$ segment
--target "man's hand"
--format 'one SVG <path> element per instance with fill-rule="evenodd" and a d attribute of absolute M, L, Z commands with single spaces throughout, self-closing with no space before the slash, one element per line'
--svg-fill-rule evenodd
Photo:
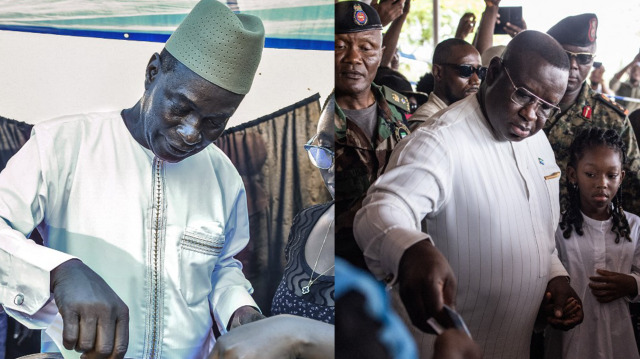
<path fill-rule="evenodd" d="M 280 358 L 325 359 L 334 357 L 334 329 L 333 325 L 311 319 L 289 315 L 280 315 L 243 325 L 232 330 L 218 338 L 214 347 L 208 359 L 247 359 Z"/>
<path fill-rule="evenodd" d="M 433 359 L 482 359 L 482 353 L 480 347 L 465 333 L 456 329 L 447 329 L 437 337 L 435 342 Z"/>
<path fill-rule="evenodd" d="M 17 345 L 21 345 L 26 340 L 32 336 L 35 331 L 28 328 L 23 325 L 17 321 L 15 321 L 14 328 L 13 338 L 16 342 Z"/>
<path fill-rule="evenodd" d="M 445 257 L 428 241 L 422 240 L 408 248 L 401 258 L 398 275 L 399 293 L 413 324 L 424 332 L 431 332 L 427 320 L 441 312 L 445 303 L 453 308 L 455 304 L 456 282 L 453 271 Z"/>
<path fill-rule="evenodd" d="M 597 68 L 594 68 L 591 73 L 590 78 L 592 81 L 592 83 L 600 83 L 604 84 L 603 79 L 603 73 L 605 72 L 605 68 L 603 64 Z"/>
<path fill-rule="evenodd" d="M 500 2 L 500 0 L 485 0 L 485 4 L 486 8 L 493 7 L 498 7 Z"/>
<path fill-rule="evenodd" d="M 608 271 L 603 269 L 597 269 L 597 273 L 601 276 L 591 276 L 589 286 L 592 293 L 600 303 L 607 303 L 626 296 L 632 297 L 636 297 L 638 293 L 637 284 L 635 278 L 629 275 L 615 272 Z"/>
<path fill-rule="evenodd" d="M 402 15 L 405 4 L 405 0 L 382 0 L 379 4 L 378 0 L 372 0 L 370 5 L 378 12 L 383 26 L 386 26 L 394 20 Z"/>
<path fill-rule="evenodd" d="M 464 40 L 468 35 L 474 31 L 476 23 L 476 18 L 474 14 L 470 12 L 467 12 L 460 18 L 458 26 L 456 31 L 455 38 Z"/>
<path fill-rule="evenodd" d="M 569 330 L 582 322 L 583 318 L 582 302 L 577 294 L 570 285 L 566 277 L 555 277 L 548 282 L 543 301 L 540 310 L 539 316 L 546 317 L 546 322 L 556 329 L 565 330 Z"/>
<path fill-rule="evenodd" d="M 408 15 L 410 11 L 411 0 L 405 0 L 402 16 L 406 18 Z"/>
<path fill-rule="evenodd" d="M 522 28 L 515 25 L 509 22 L 506 22 L 504 27 L 503 27 L 506 33 L 507 32 L 512 38 L 514 37 L 519 33 L 525 30 L 527 30 L 527 26 L 525 21 L 523 17 L 522 22 L 523 27 Z M 497 22 L 499 23 L 499 19 Z"/>
<path fill-rule="evenodd" d="M 106 283 L 100 276 L 79 260 L 75 259 L 63 263 L 51 271 L 51 288 L 60 314 L 63 320 L 63 344 L 66 349 L 73 350 L 84 353 L 83 358 L 123 358 L 127 350 L 129 337 L 129 309 L 113 290 Z"/>
<path fill-rule="evenodd" d="M 262 314 L 255 308 L 251 306 L 242 306 L 233 313 L 231 317 L 228 325 L 226 330 L 230 330 L 242 325 L 263 319 L 266 317 Z"/>

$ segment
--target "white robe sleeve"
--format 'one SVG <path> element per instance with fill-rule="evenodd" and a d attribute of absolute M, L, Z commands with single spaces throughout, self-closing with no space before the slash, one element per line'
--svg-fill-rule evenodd
<path fill-rule="evenodd" d="M 558 255 L 558 251 L 557 247 L 554 247 L 552 252 L 551 255 L 551 260 L 550 277 L 549 275 L 550 280 L 556 277 L 562 276 L 566 277 L 570 277 L 567 271 L 561 261 Z"/>
<path fill-rule="evenodd" d="M 437 212 L 445 202 L 452 187 L 452 163 L 451 156 L 439 137 L 430 132 L 424 131 L 414 133 L 399 143 L 392 153 L 386 172 L 371 186 L 361 208 L 356 215 L 354 222 L 355 239 L 362 250 L 369 268 L 378 279 L 383 279 L 391 284 L 396 281 L 400 260 L 406 249 L 421 240 L 431 240 L 429 236 L 421 231 L 421 221 L 427 214 Z"/>
<path fill-rule="evenodd" d="M 8 313 L 30 328 L 44 328 L 54 317 L 58 310 L 48 306 L 43 308 L 47 303 L 51 303 L 50 282 L 50 271 L 62 263 L 75 257 L 37 244 L 25 237 L 44 219 L 48 197 L 48 185 L 43 174 L 41 154 L 35 134 L 13 158 L 8 162 L 7 166 L 0 174 L 0 303 L 4 306 Z"/>
<path fill-rule="evenodd" d="M 233 203 L 228 220 L 225 226 L 225 245 L 211 277 L 212 286 L 213 290 L 209 296 L 211 310 L 222 334 L 226 333 L 226 328 L 233 313 L 242 306 L 249 306 L 258 307 L 251 295 L 253 288 L 242 272 L 242 263 L 233 257 L 248 245 L 249 237 L 249 226 L 246 194 L 240 181 L 239 191 Z"/>

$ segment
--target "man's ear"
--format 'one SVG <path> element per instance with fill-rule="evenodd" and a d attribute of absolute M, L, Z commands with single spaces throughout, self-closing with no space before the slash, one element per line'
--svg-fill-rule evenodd
<path fill-rule="evenodd" d="M 382 60 L 384 56 L 384 52 L 385 46 L 381 46 L 379 52 L 379 60 L 376 68 L 379 68 L 382 64 Z"/>
<path fill-rule="evenodd" d="M 435 81 L 438 82 L 442 81 L 443 75 L 444 77 L 442 65 L 434 64 L 432 66 L 432 74 L 433 76 Z"/>
<path fill-rule="evenodd" d="M 145 77 L 145 88 L 146 90 L 155 79 L 158 74 L 161 70 L 161 61 L 159 53 L 154 53 L 150 59 L 148 64 L 146 68 Z"/>
<path fill-rule="evenodd" d="M 492 85 L 500 74 L 502 70 L 502 59 L 496 56 L 491 60 L 488 68 L 486 77 L 484 81 L 482 82 L 486 82 L 488 86 Z"/>

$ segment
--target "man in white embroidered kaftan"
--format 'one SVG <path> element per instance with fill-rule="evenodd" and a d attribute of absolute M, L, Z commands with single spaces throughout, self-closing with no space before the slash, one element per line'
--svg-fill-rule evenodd
<path fill-rule="evenodd" d="M 234 256 L 247 245 L 249 235 L 246 197 L 240 176 L 225 155 L 211 143 L 221 135 L 229 119 L 250 89 L 264 46 L 264 28 L 258 17 L 232 13 L 221 1 L 201 0 L 167 42 L 163 51 L 152 56 L 145 70 L 145 93 L 132 108 L 113 112 L 68 116 L 36 125 L 31 138 L 0 175 L 0 302 L 9 314 L 30 327 L 43 329 L 42 351 L 61 351 L 66 358 L 124 358 L 200 358 L 208 356 L 215 342 L 212 329 L 216 325 L 220 333 L 262 317 L 251 295 L 252 289 Z M 47 246 L 38 246 L 25 238 L 38 224 Z"/>

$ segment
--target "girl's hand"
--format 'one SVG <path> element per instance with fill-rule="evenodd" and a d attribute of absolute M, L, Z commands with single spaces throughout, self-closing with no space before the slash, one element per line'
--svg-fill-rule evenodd
<path fill-rule="evenodd" d="M 592 293 L 600 303 L 607 303 L 626 296 L 633 297 L 637 296 L 638 292 L 637 284 L 635 278 L 629 275 L 615 272 L 608 271 L 603 269 L 597 269 L 596 272 L 601 276 L 590 276 L 591 283 L 589 285 Z"/>
<path fill-rule="evenodd" d="M 554 278 L 549 281 L 539 312 L 539 317 L 546 318 L 546 323 L 557 329 L 565 331 L 571 329 L 582 322 L 584 315 L 581 300 L 575 291 L 570 285 L 566 277 L 559 276 Z M 537 323 L 538 326 L 543 323 Z"/>

